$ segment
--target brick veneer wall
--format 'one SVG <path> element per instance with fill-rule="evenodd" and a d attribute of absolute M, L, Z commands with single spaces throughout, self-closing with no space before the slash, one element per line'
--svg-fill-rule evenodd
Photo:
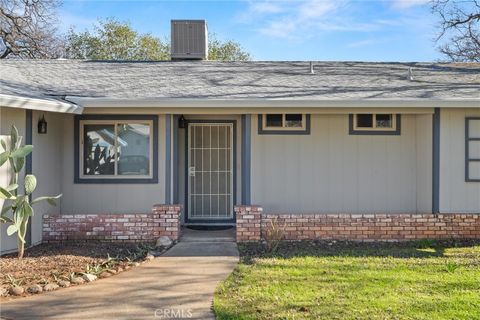
<path fill-rule="evenodd" d="M 397 241 L 419 239 L 480 238 L 480 214 L 350 214 L 262 214 L 262 208 L 258 206 L 248 207 L 240 206 L 236 208 L 237 218 L 237 241 L 241 242 L 248 241 L 258 241 L 264 238 L 265 232 L 270 227 L 272 219 L 284 229 L 284 235 L 286 240 L 326 239 L 365 241 Z"/>
<path fill-rule="evenodd" d="M 161 236 L 167 236 L 176 241 L 180 236 L 180 225 L 181 205 L 155 205 L 150 214 L 85 214 L 63 215 L 43 215 L 43 242 L 49 242 L 75 240 L 92 240 L 115 241 L 151 241 L 155 240 Z"/>
<path fill-rule="evenodd" d="M 259 206 L 255 205 L 248 206 L 235 206 L 234 210 L 236 215 L 236 237 L 238 242 L 255 241 L 259 241 L 261 238 L 261 227 L 262 213 L 263 209 Z"/>

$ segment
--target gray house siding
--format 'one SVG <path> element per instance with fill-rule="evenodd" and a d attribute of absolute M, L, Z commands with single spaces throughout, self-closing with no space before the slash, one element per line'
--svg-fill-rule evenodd
<path fill-rule="evenodd" d="M 58 113 L 53 113 L 34 111 L 32 114 L 32 143 L 34 146 L 34 150 L 32 154 L 32 172 L 37 177 L 38 183 L 37 189 L 33 195 L 34 197 L 50 195 L 53 196 L 62 193 L 62 181 L 61 176 L 63 164 L 63 147 L 62 143 L 63 137 L 63 123 L 65 115 Z M 32 219 L 32 245 L 41 242 L 42 238 L 42 214 L 60 214 L 63 202 L 63 197 L 57 201 L 57 206 L 52 206 L 47 203 L 40 203 L 35 206 L 36 215 Z M 47 134 L 38 134 L 37 125 L 39 118 L 44 114 L 48 125 Z"/>
<path fill-rule="evenodd" d="M 470 117 L 480 117 L 480 107 L 477 109 L 441 109 L 440 114 L 440 170 L 441 174 L 440 179 L 440 212 L 451 213 L 480 213 L 480 182 L 465 182 L 465 118 Z"/>
<path fill-rule="evenodd" d="M 394 213 L 431 212 L 431 179 L 432 151 L 431 146 L 432 114 L 402 114 L 402 134 L 398 136 L 366 135 L 349 135 L 348 114 L 311 115 L 311 134 L 302 136 L 282 135 L 259 135 L 255 132 L 257 127 L 257 117 L 252 117 L 252 165 L 251 185 L 252 203 L 261 204 L 266 212 L 285 213 L 363 213 L 381 212 Z"/>

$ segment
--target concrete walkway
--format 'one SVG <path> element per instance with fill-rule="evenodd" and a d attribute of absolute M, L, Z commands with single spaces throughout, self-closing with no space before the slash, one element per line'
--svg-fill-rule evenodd
<path fill-rule="evenodd" d="M 2 319 L 90 319 L 95 320 L 116 319 L 215 319 L 211 307 L 213 294 L 219 282 L 225 278 L 232 272 L 238 261 L 238 250 L 231 231 L 210 232 L 210 238 L 205 231 L 195 231 L 187 230 L 179 243 L 162 256 L 116 276 L 80 286 L 60 290 L 26 298 L 3 302 L 0 306 L 0 315 Z"/>

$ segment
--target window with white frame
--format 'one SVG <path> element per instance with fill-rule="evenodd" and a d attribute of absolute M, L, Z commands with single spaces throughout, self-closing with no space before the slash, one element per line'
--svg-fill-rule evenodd
<path fill-rule="evenodd" d="M 121 179 L 129 180 L 154 178 L 155 165 L 154 140 L 155 131 L 153 119 L 129 119 L 125 118 L 115 119 L 96 119 L 94 117 L 79 120 L 77 125 L 78 129 L 78 171 L 80 180 L 96 180 L 111 179 L 117 181 Z"/>
<path fill-rule="evenodd" d="M 304 114 L 293 114 L 278 113 L 274 114 L 264 114 L 259 116 L 259 133 L 278 133 L 285 132 L 286 135 L 289 132 L 304 133 L 308 133 L 308 129 L 309 125 L 308 123 L 309 119 L 308 115 Z"/>
<path fill-rule="evenodd" d="M 360 114 L 356 114 L 350 115 L 350 134 L 400 134 L 400 115 L 396 114 L 382 113 L 364 113 Z"/>

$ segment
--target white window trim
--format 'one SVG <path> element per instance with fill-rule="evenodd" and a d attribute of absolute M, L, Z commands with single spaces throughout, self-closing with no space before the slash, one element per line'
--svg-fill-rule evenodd
<path fill-rule="evenodd" d="M 267 131 L 305 131 L 306 129 L 306 114 L 301 114 L 302 116 L 302 126 L 300 127 L 287 127 L 285 126 L 286 122 L 286 113 L 270 113 L 266 114 L 263 114 L 262 119 L 262 130 Z M 268 115 L 272 115 L 274 114 L 281 114 L 282 116 L 282 126 L 275 127 L 271 126 L 267 126 L 267 117 Z M 293 113 L 296 114 L 300 114 L 298 113 Z"/>
<path fill-rule="evenodd" d="M 90 180 L 100 179 L 153 179 L 153 161 L 154 159 L 153 154 L 154 150 L 153 145 L 153 120 L 80 120 L 79 125 L 79 158 L 79 177 L 82 179 L 92 179 Z M 84 125 L 93 124 L 114 125 L 115 138 L 117 135 L 117 124 L 145 124 L 149 125 L 149 145 L 149 175 L 117 175 L 118 165 L 118 161 L 115 162 L 114 170 L 115 174 L 113 175 L 84 175 Z M 118 148 L 117 143 L 117 139 L 115 139 L 115 151 L 116 153 Z"/>
<path fill-rule="evenodd" d="M 353 130 L 356 131 L 396 131 L 397 127 L 397 115 L 395 114 L 390 114 L 392 118 L 392 127 L 377 127 L 376 119 L 377 113 L 362 113 L 362 114 L 354 114 L 353 123 Z M 358 127 L 357 124 L 357 115 L 361 115 L 366 114 L 370 115 L 371 114 L 373 117 L 373 126 L 371 127 Z M 389 114 L 387 113 L 378 113 L 381 114 Z"/>

